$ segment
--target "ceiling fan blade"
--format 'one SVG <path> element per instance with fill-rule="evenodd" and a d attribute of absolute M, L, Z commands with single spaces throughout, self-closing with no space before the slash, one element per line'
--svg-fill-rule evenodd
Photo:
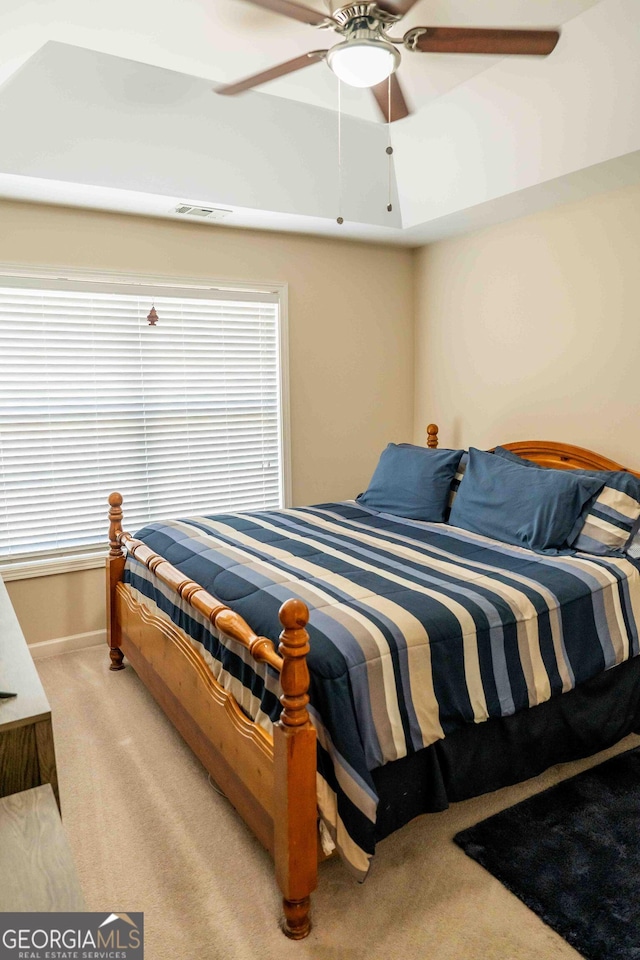
<path fill-rule="evenodd" d="M 294 72 L 323 60 L 328 50 L 317 50 L 308 53 L 281 64 L 255 75 L 246 78 L 235 83 L 214 88 L 216 93 L 228 96 L 234 95 Z"/>
<path fill-rule="evenodd" d="M 377 6 L 390 13 L 402 16 L 409 12 L 418 1 L 419 0 L 378 0 Z"/>
<path fill-rule="evenodd" d="M 249 0 L 249 2 L 272 11 L 314 26 L 321 26 L 326 24 L 331 20 L 330 16 L 307 7 L 302 6 L 290 0 Z"/>
<path fill-rule="evenodd" d="M 388 80 L 383 81 L 371 88 L 372 91 L 385 122 L 391 122 L 402 119 L 409 115 L 410 111 L 407 104 L 400 84 L 395 73 L 391 75 L 390 108 L 391 119 L 389 120 L 389 97 Z"/>
<path fill-rule="evenodd" d="M 559 38 L 559 32 L 554 30 L 535 30 L 456 28 L 439 27 L 427 28 L 417 27 L 407 32 L 403 38 L 409 49 L 426 52 L 508 55 L 512 54 L 525 55 L 548 55 L 553 51 Z"/>

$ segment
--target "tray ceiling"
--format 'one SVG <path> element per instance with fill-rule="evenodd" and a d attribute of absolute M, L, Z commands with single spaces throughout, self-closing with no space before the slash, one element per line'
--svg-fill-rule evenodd
<path fill-rule="evenodd" d="M 228 82 L 338 39 L 240 0 L 112 1 L 106 6 L 79 0 L 5 0 L 0 7 L 0 123 L 0 195 L 166 216 L 179 200 L 234 207 L 227 223 L 415 244 L 503 217 L 507 208 L 521 214 L 563 196 L 609 188 L 639 176 L 640 118 L 635 107 L 640 90 L 640 2 L 627 0 L 420 0 L 402 23 L 403 31 L 416 24 L 545 27 L 564 25 L 559 46 L 549 59 L 404 54 L 400 74 L 415 115 L 392 126 L 398 198 L 392 217 L 386 213 L 386 132 L 377 122 L 370 92 L 343 87 L 346 138 L 344 156 L 345 225 L 337 227 L 336 117 L 337 83 L 323 63 L 232 100 L 214 96 L 211 82 Z M 307 4 L 325 10 L 320 0 L 307 0 Z"/>

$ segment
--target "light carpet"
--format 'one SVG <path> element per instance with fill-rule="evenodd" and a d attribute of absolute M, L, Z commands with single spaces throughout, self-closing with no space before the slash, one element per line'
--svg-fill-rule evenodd
<path fill-rule="evenodd" d="M 363 886 L 356 883 L 336 859 L 321 864 L 318 889 L 313 898 L 314 929 L 307 941 L 289 942 L 277 927 L 280 899 L 270 859 L 227 801 L 210 787 L 207 774 L 139 681 L 131 667 L 115 674 L 107 670 L 107 649 L 93 647 L 36 663 L 52 707 L 64 824 L 69 835 L 88 908 L 97 911 L 145 911 L 146 960 L 394 960 L 576 960 L 579 954 L 451 841 L 455 833 L 618 752 L 640 744 L 640 737 L 630 736 L 615 748 L 587 760 L 559 766 L 531 781 L 455 805 L 445 812 L 421 817 L 380 844 L 371 874 Z"/>

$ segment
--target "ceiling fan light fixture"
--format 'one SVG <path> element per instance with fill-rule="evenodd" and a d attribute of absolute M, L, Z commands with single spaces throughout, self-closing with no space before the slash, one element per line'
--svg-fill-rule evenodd
<path fill-rule="evenodd" d="M 384 81 L 396 70 L 400 63 L 400 54 L 392 44 L 384 40 L 372 39 L 360 39 L 356 40 L 346 40 L 332 47 L 327 54 L 327 63 L 340 80 L 352 86 L 363 88 L 374 86 Z"/>

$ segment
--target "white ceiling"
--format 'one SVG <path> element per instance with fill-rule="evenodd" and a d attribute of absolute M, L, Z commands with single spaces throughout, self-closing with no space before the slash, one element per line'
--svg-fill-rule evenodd
<path fill-rule="evenodd" d="M 640 0 L 420 0 L 393 34 L 415 25 L 562 26 L 561 41 L 549 59 L 403 54 L 400 77 L 415 114 L 392 126 L 399 200 L 390 219 L 385 217 L 387 168 L 378 158 L 384 135 L 369 92 L 342 87 L 345 117 L 348 144 L 343 152 L 346 224 L 336 226 L 335 115 L 338 83 L 322 63 L 232 100 L 210 93 L 211 81 L 228 82 L 337 41 L 337 36 L 263 10 L 244 0 L 110 0 L 1 0 L 0 11 L 0 101 L 0 195 L 164 215 L 181 199 L 234 207 L 228 225 L 297 230 L 415 244 L 505 216 L 505 210 L 557 202 L 563 177 L 573 178 L 570 192 L 603 190 L 640 175 L 640 112 Z M 153 139 L 153 178 L 139 165 L 114 159 L 138 156 Z M 286 160 L 305 176 L 274 175 Z M 132 100 L 118 80 L 127 75 L 137 94 Z M 176 151 L 176 123 L 188 137 Z M 153 102 L 142 102 L 140 89 L 154 89 Z M 322 0 L 307 0 L 307 5 L 323 10 Z M 68 44 L 107 56 L 97 56 L 62 45 Z M 581 171 L 597 169 L 599 174 L 577 177 Z"/>

